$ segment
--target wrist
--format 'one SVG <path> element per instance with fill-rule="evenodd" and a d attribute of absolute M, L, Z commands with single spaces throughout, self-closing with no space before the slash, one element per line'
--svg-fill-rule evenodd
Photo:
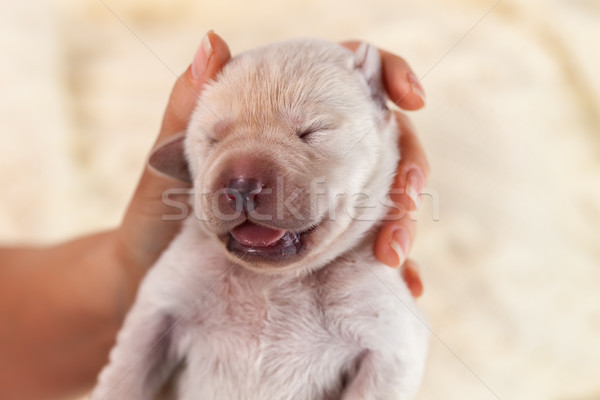
<path fill-rule="evenodd" d="M 125 238 L 121 229 L 114 229 L 106 239 L 106 243 L 108 254 L 119 278 L 118 277 L 117 295 L 120 300 L 119 308 L 124 317 L 130 307 L 133 303 L 140 283 L 148 268 L 148 266 L 137 257 L 135 250 L 132 251 L 131 246 Z"/>

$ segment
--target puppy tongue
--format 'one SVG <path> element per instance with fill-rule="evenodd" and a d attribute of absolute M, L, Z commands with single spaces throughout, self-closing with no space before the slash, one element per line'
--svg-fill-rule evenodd
<path fill-rule="evenodd" d="M 245 222 L 245 223 L 233 229 L 231 233 L 235 240 L 245 246 L 260 247 L 264 247 L 273 245 L 276 243 L 285 235 L 286 231 L 282 230 L 269 228 L 257 225 L 251 222 Z"/>

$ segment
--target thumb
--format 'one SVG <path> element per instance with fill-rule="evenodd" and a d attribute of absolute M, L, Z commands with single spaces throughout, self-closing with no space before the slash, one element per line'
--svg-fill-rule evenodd
<path fill-rule="evenodd" d="M 224 65 L 231 57 L 230 51 L 225 41 L 211 30 L 203 38 L 197 50 L 192 63 L 183 74 L 177 80 L 171 94 L 164 116 L 160 133 L 156 143 L 163 142 L 171 136 L 186 129 L 191 115 L 197 104 L 199 95 L 204 84 L 215 77 Z M 208 107 L 210 105 L 202 105 Z"/>
<path fill-rule="evenodd" d="M 177 209 L 163 201 L 163 195 L 168 191 L 185 192 L 191 185 L 159 173 L 146 163 L 143 173 L 123 220 L 119 233 L 120 254 L 128 263 L 140 266 L 141 273 L 151 266 L 179 230 L 183 217 L 173 220 L 163 220 L 163 215 L 177 213 Z M 229 49 L 223 39 L 210 30 L 202 40 L 191 64 L 177 80 L 172 91 L 164 116 L 160 132 L 155 146 L 186 129 L 190 118 L 198 102 L 198 98 L 204 84 L 215 77 L 220 70 L 231 57 Z M 186 207 L 183 201 L 180 207 Z"/>

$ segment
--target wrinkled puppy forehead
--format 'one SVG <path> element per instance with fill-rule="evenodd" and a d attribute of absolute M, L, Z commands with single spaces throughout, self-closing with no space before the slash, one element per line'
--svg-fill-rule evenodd
<path fill-rule="evenodd" d="M 354 70 L 354 56 L 352 52 L 336 44 L 314 39 L 303 39 L 278 43 L 248 51 L 234 58 L 228 63 L 207 92 L 205 99 L 216 108 L 215 112 L 230 116 L 236 114 L 257 123 L 272 123 L 274 116 L 286 117 L 292 122 L 301 123 L 308 119 L 333 112 L 353 113 L 364 103 L 358 100 L 366 95 L 361 88 Z M 234 97 L 223 99 L 218 93 L 235 93 Z"/>

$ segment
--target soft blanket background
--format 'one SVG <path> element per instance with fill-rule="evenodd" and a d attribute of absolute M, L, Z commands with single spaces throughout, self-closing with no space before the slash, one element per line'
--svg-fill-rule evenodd
<path fill-rule="evenodd" d="M 300 36 L 314 36 L 337 40 L 360 37 L 404 56 L 419 74 L 428 94 L 427 108 L 412 115 L 429 155 L 433 173 L 429 185 L 439 207 L 426 197 L 420 213 L 420 234 L 411 255 L 420 262 L 427 290 L 421 301 L 433 333 L 427 372 L 419 399 L 519 399 L 600 400 L 600 80 L 600 3 L 596 0 L 515 0 L 329 1 L 303 0 L 275 2 L 152 0 L 104 1 L 31 0 L 23 2 L 0 1 L 0 239 L 3 243 L 28 242 L 51 243 L 118 224 L 154 138 L 175 76 L 186 68 L 203 34 L 212 27 L 229 42 L 234 53 L 273 41 Z"/>

